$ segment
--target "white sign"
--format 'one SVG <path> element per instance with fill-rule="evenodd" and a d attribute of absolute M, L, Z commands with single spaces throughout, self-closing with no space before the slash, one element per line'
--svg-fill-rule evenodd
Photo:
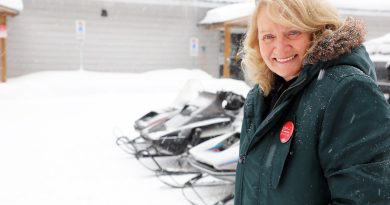
<path fill-rule="evenodd" d="M 76 20 L 75 23 L 75 29 L 76 35 L 76 39 L 81 41 L 85 40 L 86 30 L 86 22 L 83 20 Z"/>
<path fill-rule="evenodd" d="M 190 38 L 190 56 L 193 57 L 198 57 L 199 53 L 199 39 L 195 37 L 191 37 L 193 38 Z"/>

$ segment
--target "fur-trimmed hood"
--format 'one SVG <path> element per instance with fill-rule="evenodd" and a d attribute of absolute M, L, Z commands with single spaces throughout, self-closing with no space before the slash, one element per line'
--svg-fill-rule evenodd
<path fill-rule="evenodd" d="M 374 66 L 362 44 L 365 40 L 365 36 L 366 32 L 364 23 L 362 21 L 349 17 L 348 17 L 340 28 L 335 31 L 324 32 L 324 34 L 317 39 L 312 45 L 308 52 L 304 61 L 304 65 L 309 65 L 321 63 L 325 63 L 332 65 L 350 65 L 358 68 L 376 80 Z"/>
<path fill-rule="evenodd" d="M 314 64 L 320 61 L 327 61 L 332 60 L 337 58 L 341 55 L 351 52 L 352 49 L 357 47 L 364 42 L 366 33 L 364 24 L 361 21 L 348 17 L 345 21 L 343 25 L 337 30 L 332 32 L 326 32 L 315 41 L 312 46 L 309 50 L 304 62 L 304 64 Z"/>

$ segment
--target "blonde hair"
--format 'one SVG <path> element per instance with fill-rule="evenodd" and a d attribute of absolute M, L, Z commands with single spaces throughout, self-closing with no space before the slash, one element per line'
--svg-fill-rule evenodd
<path fill-rule="evenodd" d="M 274 74 L 266 65 L 260 54 L 258 36 L 258 31 L 257 20 L 260 10 L 264 7 L 267 14 L 274 22 L 285 26 L 298 28 L 303 31 L 312 33 L 313 43 L 320 37 L 327 33 L 337 30 L 342 25 L 336 9 L 325 0 L 260 0 L 256 8 L 251 17 L 245 39 L 242 51 L 243 57 L 242 63 L 244 71 L 245 77 L 249 82 L 251 84 L 258 84 L 262 90 L 264 95 L 268 95 L 272 87 L 274 79 Z"/>

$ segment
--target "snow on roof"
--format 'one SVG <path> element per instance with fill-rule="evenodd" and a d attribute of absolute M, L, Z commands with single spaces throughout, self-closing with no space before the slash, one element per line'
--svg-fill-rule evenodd
<path fill-rule="evenodd" d="M 1 7 L 12 10 L 16 12 L 19 12 L 23 10 L 23 4 L 22 0 L 0 0 L 0 7 Z"/>
<path fill-rule="evenodd" d="M 390 1 L 386 0 L 329 0 L 329 2 L 333 4 L 338 9 L 341 14 L 348 15 L 376 16 L 390 16 Z M 221 23 L 241 18 L 249 17 L 253 11 L 255 7 L 254 1 L 245 1 L 244 3 L 240 3 L 223 6 L 213 9 L 209 10 L 206 15 L 201 21 L 200 24 L 210 24 Z"/>
<path fill-rule="evenodd" d="M 247 17 L 252 13 L 255 7 L 255 6 L 254 2 L 247 2 L 245 3 L 240 3 L 224 6 L 209 10 L 206 15 L 205 18 L 203 18 L 199 24 L 212 24 L 225 22 Z"/>
<path fill-rule="evenodd" d="M 390 11 L 390 1 L 386 0 L 341 0 L 343 1 L 337 0 L 328 0 L 339 9 L 346 10 L 356 10 L 363 11 L 367 10 L 376 11 Z"/>
<path fill-rule="evenodd" d="M 390 44 L 390 33 L 388 33 L 380 37 L 373 39 L 370 40 L 364 43 L 371 44 L 375 44 L 386 43 Z"/>
<path fill-rule="evenodd" d="M 236 3 L 247 2 L 251 0 L 197 0 L 199 1 L 210 2 L 225 3 Z"/>
<path fill-rule="evenodd" d="M 202 7 L 209 8 L 215 8 L 224 5 L 232 4 L 236 3 L 249 2 L 254 0 L 89 0 L 87 1 L 91 1 L 112 2 L 117 3 L 138 4 L 155 5 L 182 6 Z"/>
<path fill-rule="evenodd" d="M 353 15 L 370 16 L 390 16 L 390 1 L 386 0 L 341 0 L 343 1 L 337 0 L 328 0 L 337 8 L 338 8 L 341 14 Z"/>
<path fill-rule="evenodd" d="M 387 59 L 387 61 L 390 61 L 390 33 L 387 34 L 382 36 L 365 42 L 364 44 L 366 47 L 368 53 L 373 57 L 374 54 L 376 59 L 378 56 L 385 55 Z"/>

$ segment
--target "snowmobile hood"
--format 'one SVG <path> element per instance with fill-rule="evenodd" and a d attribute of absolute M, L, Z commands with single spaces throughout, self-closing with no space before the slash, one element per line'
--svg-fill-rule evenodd
<path fill-rule="evenodd" d="M 304 61 L 304 67 L 311 67 L 310 65 L 318 64 L 322 68 L 331 67 L 339 65 L 348 65 L 353 66 L 359 69 L 364 73 L 368 75 L 376 81 L 376 77 L 374 65 L 369 56 L 365 48 L 362 44 L 365 40 L 365 35 L 366 33 L 364 25 L 361 21 L 348 17 L 340 28 L 334 31 L 327 31 L 314 42 L 308 52 Z"/>
<path fill-rule="evenodd" d="M 166 127 L 162 130 L 154 132 L 147 132 L 147 129 L 146 131 L 141 133 L 141 134 L 145 139 L 152 140 L 159 140 L 163 138 L 164 137 L 172 135 L 177 135 L 183 131 L 186 130 L 190 130 L 199 127 L 214 125 L 226 123 L 230 123 L 231 119 L 227 117 L 220 117 L 218 118 L 212 118 L 207 120 L 199 121 L 178 127 L 174 128 L 175 127 Z"/>
<path fill-rule="evenodd" d="M 213 167 L 216 171 L 221 170 L 235 170 L 238 161 L 239 151 L 239 140 L 230 145 L 225 149 L 221 150 L 220 147 L 224 145 L 225 141 L 229 138 L 235 137 L 236 132 L 232 132 L 217 137 L 204 142 L 196 146 L 189 150 L 191 157 L 195 160 L 203 163 Z"/>

